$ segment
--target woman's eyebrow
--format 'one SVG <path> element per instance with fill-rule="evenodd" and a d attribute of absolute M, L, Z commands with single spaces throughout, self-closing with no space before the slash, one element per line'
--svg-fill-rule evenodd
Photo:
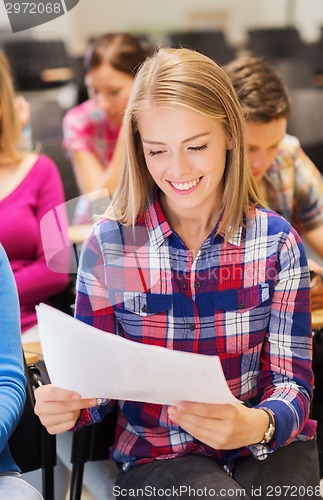
<path fill-rule="evenodd" d="M 204 136 L 209 135 L 209 132 L 203 132 L 205 133 L 200 133 L 190 137 L 182 141 L 182 144 L 186 143 Z M 153 141 L 142 139 L 142 142 L 152 145 L 166 145 L 165 143 L 158 141 Z"/>

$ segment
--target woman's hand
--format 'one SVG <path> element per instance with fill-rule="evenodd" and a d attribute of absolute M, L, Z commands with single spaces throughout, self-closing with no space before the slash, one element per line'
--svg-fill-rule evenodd
<path fill-rule="evenodd" d="M 314 310 L 323 308 L 323 278 L 322 280 L 323 271 L 322 267 L 315 262 L 308 258 L 308 264 L 310 271 L 313 271 L 313 275 L 310 282 L 311 304 L 311 309 Z"/>
<path fill-rule="evenodd" d="M 96 406 L 96 399 L 81 399 L 81 396 L 77 393 L 63 389 L 58 388 L 49 384 L 40 387 L 36 389 L 35 394 L 36 403 L 35 406 L 35 411 L 42 423 L 50 434 L 57 434 L 65 432 L 73 427 L 79 417 L 81 409 Z"/>
<path fill-rule="evenodd" d="M 321 283 L 317 284 L 310 289 L 311 299 L 311 308 L 312 310 L 323 309 L 323 289 L 322 278 L 317 278 L 319 279 Z"/>
<path fill-rule="evenodd" d="M 169 418 L 178 425 L 195 438 L 207 445 L 215 449 L 222 450 L 228 450 L 238 448 L 252 444 L 259 443 L 263 438 L 265 432 L 269 425 L 269 418 L 265 411 L 258 409 L 249 408 L 241 404 L 213 404 L 193 403 L 183 402 L 176 406 L 170 407 L 168 411 Z"/>
<path fill-rule="evenodd" d="M 19 95 L 20 96 L 16 96 L 15 103 L 19 118 L 20 122 L 22 128 L 25 127 L 30 120 L 30 105 L 23 96 Z"/>

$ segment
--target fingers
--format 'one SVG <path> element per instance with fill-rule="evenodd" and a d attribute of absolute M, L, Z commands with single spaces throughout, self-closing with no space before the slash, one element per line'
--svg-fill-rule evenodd
<path fill-rule="evenodd" d="M 319 309 L 323 308 L 323 289 L 321 288 L 311 288 L 310 293 L 311 291 L 311 306 L 312 310 Z"/>
<path fill-rule="evenodd" d="M 73 427 L 79 417 L 81 409 L 92 407 L 96 405 L 96 399 L 82 399 L 80 395 L 77 393 L 58 388 L 48 384 L 36 389 L 35 394 L 36 403 L 35 406 L 35 411 L 42 423 L 50 433 L 55 434 L 63 432 Z"/>
<path fill-rule="evenodd" d="M 316 289 L 320 289 L 322 294 L 323 284 L 323 283 L 321 275 L 314 275 L 314 276 L 311 280 L 310 284 L 311 290 Z"/>
<path fill-rule="evenodd" d="M 189 413 L 193 415 L 204 417 L 221 419 L 224 418 L 228 418 L 230 415 L 235 413 L 235 405 L 229 404 L 214 404 L 200 403 L 182 402 L 177 405 L 170 407 L 169 410 L 174 409 L 178 414 L 185 413 Z"/>

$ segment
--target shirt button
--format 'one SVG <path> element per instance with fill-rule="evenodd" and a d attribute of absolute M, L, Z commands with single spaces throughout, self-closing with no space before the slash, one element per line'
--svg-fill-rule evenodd
<path fill-rule="evenodd" d="M 198 288 L 202 285 L 201 284 L 199 281 L 196 281 L 194 284 L 195 287 Z"/>
<path fill-rule="evenodd" d="M 192 323 L 188 325 L 190 330 L 193 331 L 195 330 L 196 326 L 194 323 Z"/>
<path fill-rule="evenodd" d="M 243 309 L 244 307 L 244 303 L 243 302 L 239 302 L 238 307 L 239 309 Z"/>
<path fill-rule="evenodd" d="M 142 310 L 143 313 L 147 313 L 148 311 L 148 307 L 145 305 L 144 305 L 141 310 Z"/>

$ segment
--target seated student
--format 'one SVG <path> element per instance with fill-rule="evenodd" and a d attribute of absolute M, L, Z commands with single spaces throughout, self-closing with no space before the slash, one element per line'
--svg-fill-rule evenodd
<path fill-rule="evenodd" d="M 85 54 L 84 63 L 89 99 L 67 112 L 63 120 L 64 145 L 71 159 L 77 183 L 81 194 L 85 194 L 101 188 L 107 187 L 108 192 L 111 197 L 119 178 L 122 164 L 124 147 L 124 139 L 121 125 L 125 108 L 135 75 L 141 64 L 150 52 L 148 44 L 135 36 L 125 33 L 112 33 L 102 35 L 92 43 Z"/>
<path fill-rule="evenodd" d="M 244 404 L 208 404 L 184 402 L 171 406 L 120 400 L 117 433 L 112 455 L 120 470 L 115 491 L 124 498 L 146 498 L 155 487 L 159 498 L 167 498 L 181 488 L 181 498 L 191 498 L 193 490 L 201 498 L 241 498 L 241 490 L 249 500 L 255 495 L 263 500 L 275 489 L 275 498 L 285 498 L 286 488 L 319 497 L 318 457 L 315 439 L 315 423 L 308 418 L 312 389 L 309 274 L 303 245 L 296 231 L 279 215 L 264 208 L 248 164 L 244 140 L 244 118 L 235 92 L 225 72 L 206 56 L 187 49 L 162 49 L 143 65 L 136 77 L 124 118 L 126 157 L 122 182 L 104 218 L 96 223 L 82 253 L 77 284 L 76 318 L 107 332 L 138 342 L 195 353 L 219 356 L 231 392 Z M 103 418 L 115 402 L 81 398 L 77 393 L 48 385 L 36 390 L 36 412 L 51 434 L 85 426 Z M 138 254 L 134 250 L 134 241 L 138 241 Z M 122 259 L 123 254 L 138 257 Z"/>
<path fill-rule="evenodd" d="M 55 272 L 47 266 L 42 243 L 40 229 L 40 221 L 47 212 L 64 202 L 64 194 L 61 179 L 56 166 L 50 158 L 33 152 L 25 152 L 20 150 L 21 138 L 21 125 L 9 65 L 3 54 L 0 53 L 0 182 L 0 240 L 6 251 L 13 271 L 19 294 L 21 318 L 21 325 L 24 341 L 37 339 L 37 334 L 34 330 L 37 324 L 35 306 L 40 302 L 45 302 L 50 298 L 66 288 L 68 283 L 68 274 L 63 272 Z"/>
<path fill-rule="evenodd" d="M 319 256 L 323 259 L 323 179 L 319 171 L 303 151 L 297 138 L 286 134 L 287 123 L 290 112 L 290 101 L 286 86 L 278 74 L 267 64 L 258 58 L 250 56 L 244 56 L 236 59 L 224 67 L 238 95 L 246 120 L 246 135 L 248 147 L 248 155 L 252 173 L 257 185 L 270 208 L 283 216 L 298 230 L 302 237 Z M 320 275 L 323 271 L 315 262 L 310 261 L 310 267 L 318 273 L 311 285 L 312 308 L 318 308 L 323 307 L 323 283 Z"/>
<path fill-rule="evenodd" d="M 7 257 L 2 246 L 0 244 L 0 313 L 1 317 L 0 340 L 1 351 L 0 360 L 0 424 L 1 428 L 0 437 L 0 499 L 18 499 L 35 500 L 43 498 L 39 492 L 21 478 L 21 474 L 10 453 L 8 441 L 16 426 L 23 411 L 25 398 L 25 382 L 20 337 L 19 305 L 16 287 Z"/>

